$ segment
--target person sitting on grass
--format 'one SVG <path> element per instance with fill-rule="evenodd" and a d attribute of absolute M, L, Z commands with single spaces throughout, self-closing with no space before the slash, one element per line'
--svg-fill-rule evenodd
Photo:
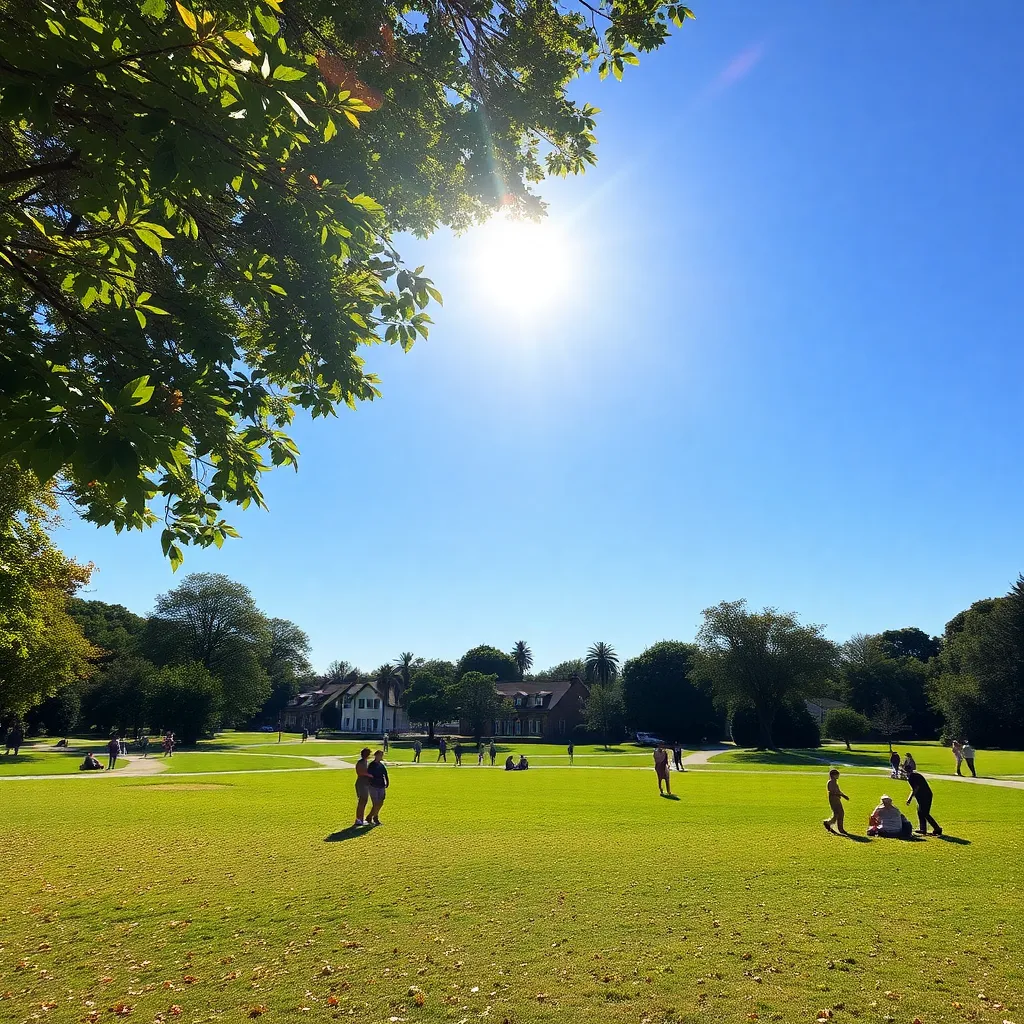
<path fill-rule="evenodd" d="M 521 755 L 518 763 L 515 767 L 515 770 L 519 771 L 523 771 L 528 770 L 529 764 L 525 754 Z"/>
<path fill-rule="evenodd" d="M 827 792 L 829 804 L 832 811 L 832 816 L 822 822 L 827 831 L 832 832 L 834 824 L 839 834 L 845 835 L 844 820 L 845 811 L 842 805 L 842 800 L 849 800 L 848 796 L 841 791 L 838 781 L 840 774 L 838 769 L 832 768 L 829 773 L 829 780 L 827 784 Z"/>
<path fill-rule="evenodd" d="M 894 838 L 901 837 L 909 837 L 912 832 L 912 824 L 893 803 L 889 795 L 883 794 L 880 799 L 880 803 L 872 813 L 868 835 Z"/>
<path fill-rule="evenodd" d="M 513 755 L 510 754 L 506 759 L 505 766 L 505 771 L 510 771 L 515 770 L 515 764 L 514 760 Z"/>
<path fill-rule="evenodd" d="M 82 764 L 79 769 L 81 771 L 94 771 L 98 770 L 102 771 L 103 767 L 99 760 L 96 758 L 92 752 L 88 752 Z"/>

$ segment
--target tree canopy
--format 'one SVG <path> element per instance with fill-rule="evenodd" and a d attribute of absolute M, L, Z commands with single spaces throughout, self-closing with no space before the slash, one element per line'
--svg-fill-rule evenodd
<path fill-rule="evenodd" d="M 774 747 L 773 724 L 780 707 L 788 700 L 806 694 L 826 681 L 837 660 L 837 647 L 824 636 L 820 625 L 801 625 L 794 615 L 767 608 L 760 612 L 749 611 L 744 600 L 721 603 L 703 611 L 703 622 L 697 637 L 699 652 L 694 677 L 710 688 L 718 703 L 731 711 L 750 708 L 757 717 L 761 746 Z"/>
<path fill-rule="evenodd" d="M 508 707 L 509 703 L 495 688 L 495 684 L 498 680 L 494 674 L 487 674 L 477 671 L 468 671 L 462 675 L 458 682 L 451 688 L 450 693 L 453 705 L 461 720 L 468 724 L 474 736 L 479 739 L 486 732 L 490 731 L 493 721 L 501 715 Z"/>
<path fill-rule="evenodd" d="M 445 0 L 205 0 L 56 0 L 6 5 L 0 42 L 0 275 L 0 458 L 15 455 L 43 481 L 61 473 L 69 495 L 92 521 L 122 530 L 163 522 L 163 550 L 177 566 L 184 544 L 219 545 L 235 532 L 223 515 L 223 505 L 264 505 L 260 476 L 271 467 L 298 464 L 288 425 L 300 409 L 321 417 L 379 395 L 377 376 L 367 372 L 359 350 L 383 341 L 407 349 L 430 329 L 425 306 L 441 297 L 420 270 L 404 266 L 392 240 L 402 230 L 425 235 L 441 224 L 461 229 L 500 208 L 535 216 L 544 206 L 529 189 L 546 175 L 578 173 L 594 161 L 596 109 L 569 93 L 574 79 L 592 69 L 618 78 L 693 14 L 683 5 L 652 0 L 504 0 L 480 6 Z"/>
<path fill-rule="evenodd" d="M 509 681 L 519 678 L 518 666 L 511 656 L 491 645 L 481 645 L 466 652 L 456 666 L 454 678 L 458 680 L 468 672 L 475 672 L 487 675 L 494 675 L 498 681 Z"/>
<path fill-rule="evenodd" d="M 422 668 L 414 674 L 409 688 L 403 695 L 406 709 L 412 722 L 428 724 L 428 738 L 433 741 L 435 725 L 439 722 L 447 721 L 455 715 L 456 711 L 448 678 Z"/>

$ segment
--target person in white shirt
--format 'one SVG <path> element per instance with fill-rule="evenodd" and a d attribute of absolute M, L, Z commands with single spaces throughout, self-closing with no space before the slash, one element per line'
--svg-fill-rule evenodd
<path fill-rule="evenodd" d="M 971 773 L 972 777 L 977 777 L 974 764 L 975 760 L 975 750 L 967 739 L 964 739 L 961 749 L 962 756 L 968 767 Z"/>
<path fill-rule="evenodd" d="M 872 816 L 877 822 L 877 834 L 888 837 L 898 837 L 904 834 L 905 829 L 908 835 L 913 825 L 905 818 L 898 807 L 894 806 L 892 799 L 889 795 L 881 795 L 880 803 L 874 810 Z M 903 823 L 906 822 L 906 830 Z"/>

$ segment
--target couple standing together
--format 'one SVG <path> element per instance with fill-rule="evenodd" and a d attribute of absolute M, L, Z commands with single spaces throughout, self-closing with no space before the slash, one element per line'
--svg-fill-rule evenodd
<path fill-rule="evenodd" d="M 389 786 L 389 777 L 387 769 L 383 762 L 383 750 L 378 750 L 373 753 L 373 760 L 369 760 L 371 752 L 370 748 L 363 748 L 360 753 L 360 758 L 356 764 L 356 780 L 355 785 L 357 804 L 354 826 L 373 825 L 380 825 L 379 811 L 386 798 L 386 791 Z M 368 800 L 371 804 L 369 814 L 364 814 Z"/>

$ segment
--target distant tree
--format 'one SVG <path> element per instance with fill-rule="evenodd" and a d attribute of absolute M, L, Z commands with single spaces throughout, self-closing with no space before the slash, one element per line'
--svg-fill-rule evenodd
<path fill-rule="evenodd" d="M 832 708 L 825 717 L 823 728 L 825 736 L 843 741 L 846 745 L 846 750 L 852 750 L 851 741 L 864 739 L 872 726 L 867 718 L 854 710 L 847 708 Z"/>
<path fill-rule="evenodd" d="M 590 647 L 585 658 L 585 665 L 587 680 L 607 685 L 617 678 L 619 669 L 619 660 L 614 648 L 603 642 L 597 642 Z"/>
<path fill-rule="evenodd" d="M 157 674 L 150 697 L 150 717 L 152 725 L 161 730 L 172 730 L 179 742 L 185 745 L 193 745 L 201 736 L 211 734 L 219 725 L 222 714 L 223 687 L 220 680 L 200 663 L 193 661 L 161 669 Z"/>
<path fill-rule="evenodd" d="M 390 663 L 383 663 L 374 674 L 374 681 L 385 703 L 387 703 L 393 690 L 400 688 L 402 679 L 399 667 Z"/>
<path fill-rule="evenodd" d="M 906 716 L 898 707 L 887 699 L 883 699 L 870 720 L 871 727 L 886 741 L 891 753 L 893 739 L 907 728 Z"/>
<path fill-rule="evenodd" d="M 85 690 L 82 697 L 81 721 L 85 725 L 96 729 L 105 735 L 113 731 L 134 734 L 149 722 L 149 702 L 158 671 L 150 661 L 134 655 L 122 655 L 102 666 Z"/>
<path fill-rule="evenodd" d="M 451 690 L 451 696 L 460 720 L 468 723 L 474 737 L 478 739 L 486 733 L 490 733 L 493 721 L 508 711 L 509 703 L 496 689 L 497 676 L 493 674 L 487 675 L 480 672 L 472 671 L 463 674 L 459 681 Z"/>
<path fill-rule="evenodd" d="M 925 663 L 939 654 L 943 643 L 939 637 L 932 637 L 917 627 L 907 627 L 900 629 L 884 631 L 878 636 L 882 652 L 888 658 L 912 658 Z"/>
<path fill-rule="evenodd" d="M 271 650 L 272 631 L 269 621 L 258 609 L 248 588 L 220 574 L 196 573 L 188 576 L 173 590 L 157 598 L 155 610 L 149 620 L 144 644 L 147 655 L 158 664 L 185 664 L 194 660 L 219 678 L 224 687 L 219 706 L 227 725 L 240 724 L 259 712 L 271 694 L 270 679 L 262 664 Z"/>
<path fill-rule="evenodd" d="M 933 686 L 933 698 L 945 718 L 947 735 L 969 735 L 974 743 L 1007 749 L 1017 749 L 1024 745 L 1024 576 L 1020 576 L 1006 596 L 986 602 L 977 602 L 963 615 L 961 627 L 947 639 L 940 661 L 941 673 Z"/>
<path fill-rule="evenodd" d="M 308 657 L 311 647 L 308 635 L 293 622 L 280 618 L 271 618 L 268 623 L 270 631 L 270 643 L 261 663 L 270 681 L 271 693 L 256 717 L 266 722 L 275 722 L 285 706 L 298 692 L 302 681 L 310 677 L 312 670 Z"/>
<path fill-rule="evenodd" d="M 584 660 L 578 658 L 564 661 L 548 669 L 542 670 L 533 674 L 532 678 L 538 681 L 575 679 L 583 680 L 586 676 L 586 666 Z"/>
<path fill-rule="evenodd" d="M 36 710 L 35 715 L 39 725 L 44 726 L 50 736 L 68 737 L 78 724 L 81 710 L 81 687 L 77 684 L 71 684 L 63 688 L 49 698 Z"/>
<path fill-rule="evenodd" d="M 425 659 L 416 657 L 412 652 L 404 652 L 396 659 L 395 664 L 399 671 L 399 680 L 400 684 L 399 699 L 410 686 L 413 674 L 423 666 Z"/>
<path fill-rule="evenodd" d="M 585 724 L 588 731 L 599 737 L 605 748 L 621 737 L 625 709 L 621 682 L 614 679 L 607 683 L 592 683 L 589 688 L 589 693 L 584 702 L 583 711 Z"/>
<path fill-rule="evenodd" d="M 693 677 L 710 689 L 718 704 L 732 711 L 745 707 L 751 708 L 757 715 L 761 748 L 774 748 L 773 724 L 780 707 L 785 701 L 808 694 L 826 682 L 837 660 L 837 647 L 824 637 L 821 626 L 800 624 L 795 616 L 769 607 L 758 613 L 748 611 L 745 600 L 723 603 L 703 611 L 704 622 L 698 633 L 698 654 Z"/>
<path fill-rule="evenodd" d="M 525 641 L 520 640 L 515 642 L 511 655 L 517 667 L 520 678 L 523 678 L 533 665 L 533 656 L 529 647 Z"/>
<path fill-rule="evenodd" d="M 41 486 L 32 474 L 23 471 L 14 463 L 0 464 L 0 723 L 24 713 L 48 697 L 90 675 L 92 660 L 98 655 L 66 608 L 69 598 L 90 579 L 91 567 L 81 566 L 54 546 L 47 532 L 60 521 L 56 515 L 57 501 L 52 486 Z"/>
<path fill-rule="evenodd" d="M 773 722 L 773 739 L 777 748 L 814 749 L 821 745 L 821 733 L 817 722 L 807 709 L 806 701 L 798 696 L 785 699 L 779 706 Z M 739 706 L 732 712 L 730 726 L 732 738 L 737 747 L 756 748 L 762 745 L 761 727 L 756 711 L 750 706 Z"/>
<path fill-rule="evenodd" d="M 452 720 L 456 712 L 455 705 L 448 680 L 440 675 L 424 670 L 419 670 L 414 674 L 409 689 L 404 693 L 405 706 L 411 722 L 426 723 L 428 727 L 428 738 L 432 742 L 436 723 Z"/>
<path fill-rule="evenodd" d="M 324 675 L 318 682 L 325 684 L 338 684 L 357 680 L 360 676 L 360 671 L 350 663 L 344 660 L 338 659 L 330 663 Z"/>
<path fill-rule="evenodd" d="M 477 672 L 484 675 L 495 675 L 499 681 L 515 680 L 519 676 L 518 667 L 511 656 L 492 646 L 481 645 L 466 652 L 456 666 L 455 675 L 456 680 L 460 680 L 467 672 Z"/>
<path fill-rule="evenodd" d="M 121 655 L 138 655 L 140 641 L 146 626 L 146 617 L 135 614 L 121 604 L 111 604 L 96 600 L 87 600 L 75 597 L 68 601 L 68 612 L 80 626 L 85 637 L 100 652 L 97 661 L 101 664 Z"/>
<path fill-rule="evenodd" d="M 622 683 L 626 720 L 631 730 L 653 732 L 671 740 L 697 744 L 707 738 L 718 740 L 724 722 L 707 691 L 696 686 L 688 677 L 697 651 L 693 645 L 675 641 L 663 641 L 650 647 L 639 656 L 626 661 L 622 669 Z"/>
<path fill-rule="evenodd" d="M 427 659 L 417 666 L 416 672 L 423 671 L 438 677 L 443 680 L 446 684 L 450 684 L 454 682 L 456 678 L 456 663 L 442 659 Z"/>

